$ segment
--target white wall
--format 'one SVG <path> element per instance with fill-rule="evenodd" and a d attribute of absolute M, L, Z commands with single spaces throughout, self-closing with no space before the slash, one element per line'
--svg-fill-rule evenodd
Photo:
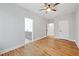
<path fill-rule="evenodd" d="M 19 9 L 16 5 L 10 4 L 0 4 L 0 49 L 6 49 L 11 48 L 16 46 L 21 45 L 24 43 L 24 19 L 23 21 L 24 17 L 20 8 Z"/>
<path fill-rule="evenodd" d="M 24 35 L 25 37 L 24 30 L 24 17 L 29 17 L 33 19 L 34 21 L 34 39 L 40 38 L 44 36 L 45 36 L 46 32 L 45 34 L 46 27 L 45 29 L 46 24 L 46 20 L 41 18 L 41 17 L 38 16 L 33 13 L 32 13 L 29 11 L 19 7 L 20 6 L 18 6 L 14 4 L 0 4 L 0 50 L 5 49 L 6 49 L 18 46 L 19 45 L 24 44 L 25 39 Z"/>
<path fill-rule="evenodd" d="M 75 28 L 73 27 L 75 27 L 75 23 L 73 22 L 75 22 L 74 17 L 75 19 L 75 14 L 73 13 L 69 14 L 56 17 L 52 20 L 48 21 L 50 22 L 54 22 L 55 26 L 55 36 L 59 37 L 57 36 L 59 36 L 58 33 L 59 33 L 58 26 L 58 22 L 61 20 L 68 20 L 69 22 L 69 32 L 70 38 L 68 39 L 73 40 L 75 40 L 75 31 L 74 33 Z M 63 25 L 64 25 L 64 24 L 63 23 Z"/>
<path fill-rule="evenodd" d="M 33 40 L 36 40 L 46 36 L 46 29 L 47 19 L 41 18 L 41 16 L 39 16 L 36 14 L 28 10 L 26 11 L 28 12 L 24 11 L 25 18 L 26 17 L 33 19 Z M 25 8 L 24 10 L 26 10 Z"/>
<path fill-rule="evenodd" d="M 69 20 L 70 24 L 70 37 L 71 39 L 77 41 L 75 42 L 79 48 L 79 3 L 78 6 L 74 13 L 70 14 L 57 17 L 55 19 L 48 21 L 50 22 L 54 22 L 55 24 L 55 33 L 57 36 L 57 30 L 58 32 L 57 27 L 57 22 L 61 20 Z"/>
<path fill-rule="evenodd" d="M 76 24 L 75 22 L 76 26 L 75 25 L 76 29 L 75 27 L 76 31 L 75 29 L 76 35 L 76 43 L 79 48 L 79 4 L 78 6 L 75 14 L 75 18 Z"/>

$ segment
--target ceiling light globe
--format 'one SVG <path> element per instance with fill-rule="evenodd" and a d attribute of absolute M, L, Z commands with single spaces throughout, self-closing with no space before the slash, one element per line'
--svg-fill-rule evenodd
<path fill-rule="evenodd" d="M 50 9 L 49 7 L 47 10 L 48 12 L 52 10 Z"/>

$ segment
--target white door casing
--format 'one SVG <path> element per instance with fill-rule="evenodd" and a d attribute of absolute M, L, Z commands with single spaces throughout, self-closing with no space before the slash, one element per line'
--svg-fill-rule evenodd
<path fill-rule="evenodd" d="M 47 35 L 54 35 L 54 23 L 50 23 L 48 24 L 47 25 Z"/>

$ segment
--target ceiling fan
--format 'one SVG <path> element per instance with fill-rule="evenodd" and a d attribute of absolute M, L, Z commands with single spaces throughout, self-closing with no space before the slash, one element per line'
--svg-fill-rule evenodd
<path fill-rule="evenodd" d="M 44 6 L 41 10 L 40 8 L 41 11 L 44 10 L 46 11 L 46 13 L 50 11 L 56 11 L 55 7 L 60 3 L 44 3 Z"/>

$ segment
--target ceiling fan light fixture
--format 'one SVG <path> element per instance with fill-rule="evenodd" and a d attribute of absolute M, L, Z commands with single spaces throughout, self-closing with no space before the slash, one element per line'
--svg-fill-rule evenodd
<path fill-rule="evenodd" d="M 39 10 L 43 10 L 46 11 L 47 14 L 47 12 L 56 11 L 55 5 L 56 6 L 60 3 L 44 3 L 44 5 L 45 7 Z"/>
<path fill-rule="evenodd" d="M 46 11 L 50 12 L 51 10 L 49 7 Z"/>

